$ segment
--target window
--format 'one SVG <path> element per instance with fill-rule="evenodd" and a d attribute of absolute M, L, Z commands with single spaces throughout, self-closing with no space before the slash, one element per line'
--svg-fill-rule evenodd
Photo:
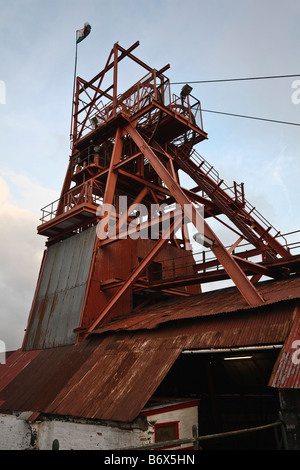
<path fill-rule="evenodd" d="M 155 424 L 155 442 L 162 442 L 179 439 L 179 432 L 178 425 L 179 421 L 174 422 L 162 423 Z"/>

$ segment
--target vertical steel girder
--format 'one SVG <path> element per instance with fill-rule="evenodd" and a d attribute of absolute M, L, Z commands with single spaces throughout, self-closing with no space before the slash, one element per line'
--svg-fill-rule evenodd
<path fill-rule="evenodd" d="M 114 146 L 110 164 L 104 196 L 104 201 L 103 199 L 104 204 L 112 204 L 116 186 L 117 178 L 117 174 L 114 170 L 114 166 L 120 161 L 122 150 L 122 143 L 120 134 L 121 134 L 119 127 L 116 133 Z"/>

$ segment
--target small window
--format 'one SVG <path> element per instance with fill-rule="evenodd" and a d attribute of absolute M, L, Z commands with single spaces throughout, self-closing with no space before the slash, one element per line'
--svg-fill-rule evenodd
<path fill-rule="evenodd" d="M 179 439 L 179 436 L 178 421 L 174 422 L 162 423 L 155 424 L 155 442 L 159 443 L 160 442 L 170 441 L 174 440 Z"/>

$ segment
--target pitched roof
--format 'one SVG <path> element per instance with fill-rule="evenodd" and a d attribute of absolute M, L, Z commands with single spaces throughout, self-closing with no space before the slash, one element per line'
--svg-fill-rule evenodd
<path fill-rule="evenodd" d="M 185 299 L 176 303 L 168 303 L 150 309 L 125 321 L 112 323 L 109 328 L 104 328 L 78 344 L 35 351 L 17 351 L 9 357 L 0 377 L 0 412 L 29 411 L 36 413 L 130 422 L 137 417 L 162 381 L 180 354 L 185 349 L 229 348 L 235 347 L 283 344 L 292 336 L 295 312 L 299 312 L 299 279 L 294 278 L 286 281 L 267 283 L 260 287 L 266 299 L 266 305 L 258 308 L 249 308 L 243 304 L 233 288 Z M 300 377 L 292 371 L 289 380 L 285 380 L 283 386 L 293 386 L 293 377 Z M 281 381 L 279 371 L 270 385 L 277 386 Z M 282 363 L 278 370 L 285 371 L 287 366 Z"/>
<path fill-rule="evenodd" d="M 236 287 L 230 287 L 228 288 L 212 291 L 189 297 L 181 297 L 155 304 L 138 312 L 124 318 L 117 319 L 93 331 L 96 333 L 102 333 L 106 331 L 131 330 L 152 329 L 164 323 L 177 320 L 181 320 L 221 314 L 224 315 L 231 312 L 251 310 L 256 309 L 246 303 L 244 299 Z M 266 281 L 256 285 L 257 289 L 264 298 L 265 302 L 263 306 L 256 307 L 257 310 L 279 302 L 300 298 L 300 276 L 292 276 L 285 279 Z"/>
<path fill-rule="evenodd" d="M 76 345 L 52 348 L 39 351 L 35 358 L 23 369 L 18 371 L 16 377 L 0 392 L 1 412 L 28 411 L 52 414 L 121 421 L 130 421 L 134 420 L 153 393 L 181 352 L 181 348 L 170 343 L 155 338 L 135 341 L 129 338 L 121 340 L 116 337 L 90 339 Z M 19 357 L 24 357 L 27 353 L 18 353 Z"/>

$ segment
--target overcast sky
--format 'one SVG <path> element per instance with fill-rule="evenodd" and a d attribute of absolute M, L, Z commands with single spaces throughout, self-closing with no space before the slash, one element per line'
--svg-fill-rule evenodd
<path fill-rule="evenodd" d="M 0 340 L 5 342 L 8 350 L 20 347 L 23 337 L 37 280 L 45 239 L 36 234 L 41 208 L 59 196 L 69 157 L 69 138 L 75 50 L 75 33 L 87 20 L 92 26 L 91 35 L 78 46 L 78 75 L 88 80 L 102 69 L 115 41 L 125 48 L 140 40 L 135 54 L 151 66 L 158 69 L 169 63 L 171 67 L 166 73 L 172 82 L 279 75 L 300 74 L 300 3 L 296 0 L 126 0 L 50 0 L 0 0 L 0 214 L 1 218 L 0 271 Z M 210 138 L 197 146 L 197 150 L 216 168 L 230 187 L 233 181 L 244 182 L 247 199 L 282 233 L 300 229 L 299 208 L 300 127 L 213 114 L 203 112 L 204 128 Z M 300 123 L 300 106 L 297 102 L 297 83 L 295 78 L 204 84 L 193 84 L 193 95 L 199 98 L 204 109 Z M 132 74 L 126 69 L 120 79 L 124 87 L 131 84 Z M 180 94 L 181 85 L 173 85 L 173 92 Z"/>

